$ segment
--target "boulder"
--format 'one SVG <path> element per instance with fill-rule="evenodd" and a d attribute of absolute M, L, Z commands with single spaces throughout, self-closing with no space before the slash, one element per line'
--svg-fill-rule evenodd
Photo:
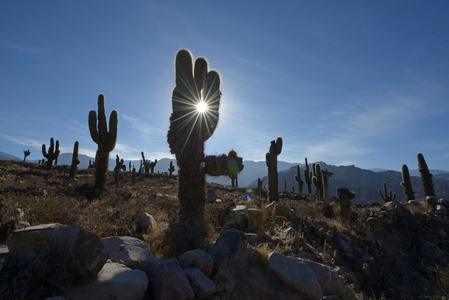
<path fill-rule="evenodd" d="M 92 279 L 75 286 L 65 286 L 62 290 L 62 296 L 69 300 L 100 299 L 116 299 L 127 300 L 142 299 L 146 292 L 148 284 L 148 279 L 145 273 L 139 270 L 133 270 L 121 264 L 107 262 L 97 276 Z"/>
<path fill-rule="evenodd" d="M 251 232 L 257 233 L 258 232 L 264 232 L 264 216 L 262 212 L 257 209 L 253 208 L 248 208 L 247 212 L 248 220 L 248 231 Z"/>
<path fill-rule="evenodd" d="M 430 206 L 432 207 L 437 204 L 438 201 L 437 201 L 436 197 L 432 196 L 427 196 L 426 199 L 426 203 Z"/>
<path fill-rule="evenodd" d="M 179 259 L 179 263 L 182 268 L 195 267 L 199 269 L 208 277 L 212 272 L 213 264 L 213 260 L 211 256 L 206 252 L 200 249 L 196 249 L 194 250 L 188 251 L 180 255 Z"/>
<path fill-rule="evenodd" d="M 157 265 L 152 269 L 151 280 L 151 288 L 153 292 L 153 296 L 155 300 L 162 300 L 169 299 L 173 300 L 180 299 L 194 299 L 194 293 L 188 279 L 184 274 L 182 269 L 179 265 L 172 263 L 167 263 L 165 264 Z"/>
<path fill-rule="evenodd" d="M 280 204 L 276 204 L 275 206 L 274 204 L 272 215 L 275 216 L 280 216 L 285 217 L 289 219 L 293 216 L 293 212 L 288 208 Z"/>
<path fill-rule="evenodd" d="M 367 227 L 369 227 L 372 231 L 376 232 L 385 230 L 389 229 L 392 223 L 392 219 L 380 218 L 371 217 L 366 220 Z"/>
<path fill-rule="evenodd" d="M 118 236 L 103 238 L 101 241 L 109 253 L 109 258 L 112 262 L 117 263 L 123 264 L 132 269 L 137 269 L 145 271 L 147 273 L 149 273 L 152 266 L 160 264 L 157 260 L 152 254 L 147 244 L 144 242 L 136 238 L 127 236 L 118 237 Z"/>
<path fill-rule="evenodd" d="M 147 233 L 153 230 L 157 225 L 157 223 L 153 216 L 145 212 L 141 213 L 135 218 L 135 223 L 137 227 L 137 229 L 143 231 L 141 232 Z"/>
<path fill-rule="evenodd" d="M 231 294 L 234 289 L 235 289 L 239 275 L 243 274 L 249 265 L 249 255 L 247 249 L 243 232 L 239 230 L 224 230 L 218 239 L 211 247 L 208 252 L 211 256 L 213 260 L 213 268 L 211 278 L 216 283 L 216 294 Z"/>
<path fill-rule="evenodd" d="M 202 298 L 210 296 L 215 292 L 216 288 L 215 283 L 204 274 L 200 269 L 193 267 L 189 267 L 182 270 L 188 279 L 194 292 L 196 296 Z"/>
<path fill-rule="evenodd" d="M 59 273 L 62 279 L 78 279 L 86 277 L 92 277 L 98 273 L 106 262 L 108 257 L 108 252 L 101 242 L 97 235 L 91 233 L 77 225 L 63 225 L 55 223 L 53 224 L 46 224 L 28 227 L 24 229 L 17 230 L 11 234 L 7 240 L 7 245 L 10 251 L 10 255 L 16 259 L 24 260 L 38 256 L 47 264 L 55 269 L 55 272 Z"/>
<path fill-rule="evenodd" d="M 304 262 L 293 259 L 276 252 L 271 252 L 268 257 L 268 270 L 284 282 L 287 286 L 310 299 L 321 299 L 324 295 L 323 291 L 317 278 L 311 269 Z"/>
<path fill-rule="evenodd" d="M 216 194 L 215 189 L 207 189 L 207 202 L 213 203 L 216 202 L 217 197 Z"/>

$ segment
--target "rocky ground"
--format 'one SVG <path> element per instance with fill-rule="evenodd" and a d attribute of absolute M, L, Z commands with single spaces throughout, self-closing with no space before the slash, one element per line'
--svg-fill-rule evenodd
<path fill-rule="evenodd" d="M 329 299 L 418 299 L 422 298 L 441 299 L 449 295 L 449 254 L 447 201 L 435 199 L 416 201 L 405 204 L 400 202 L 376 203 L 369 206 L 352 206 L 351 224 L 342 224 L 338 199 L 332 201 L 334 218 L 323 217 L 322 204 L 316 201 L 314 196 L 281 191 L 279 203 L 268 203 L 252 189 L 239 189 L 213 184 L 207 186 L 209 201 L 206 206 L 206 217 L 209 233 L 200 256 L 210 257 L 212 272 L 191 270 L 192 264 L 187 264 L 173 251 L 170 224 L 176 217 L 177 204 L 177 178 L 169 179 L 167 174 L 139 175 L 135 185 L 131 185 L 131 173 L 123 173 L 123 178 L 118 187 L 111 181 L 106 192 L 96 198 L 88 186 L 93 182 L 93 170 L 80 170 L 75 181 L 68 180 L 69 167 L 56 166 L 51 172 L 36 164 L 0 161 L 0 244 L 4 245 L 7 237 L 16 229 L 48 223 L 75 224 L 99 237 L 104 245 L 106 237 L 127 236 L 148 246 L 152 257 L 150 267 L 142 268 L 149 279 L 145 299 L 159 298 L 164 292 L 153 285 L 169 274 L 177 274 L 183 278 L 203 278 L 203 290 L 199 291 L 192 282 L 185 284 L 196 292 L 184 295 L 205 299 L 318 299 L 322 297 Z M 0 272 L 0 299 L 41 299 L 47 296 L 62 295 L 67 283 L 54 277 L 54 272 L 43 273 L 42 260 L 31 264 L 19 264 L 17 260 L 13 261 L 5 246 L 0 246 L 1 267 Z M 109 260 L 97 277 L 113 267 Z M 211 280 L 215 288 L 213 292 L 210 283 L 203 276 Z"/>

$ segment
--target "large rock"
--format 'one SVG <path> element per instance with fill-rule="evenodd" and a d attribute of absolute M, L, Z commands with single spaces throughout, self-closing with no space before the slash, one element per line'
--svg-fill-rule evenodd
<path fill-rule="evenodd" d="M 309 299 L 321 299 L 324 295 L 323 291 L 317 278 L 312 270 L 302 261 L 298 261 L 273 251 L 268 258 L 268 270 L 284 282 L 285 284 L 299 293 L 305 295 Z"/>
<path fill-rule="evenodd" d="M 8 238 L 7 243 L 11 256 L 16 259 L 23 260 L 29 259 L 35 257 L 39 257 L 57 272 L 58 272 L 63 279 L 77 279 L 87 277 L 92 277 L 98 273 L 106 262 L 108 257 L 108 252 L 101 242 L 97 235 L 91 233 L 77 225 L 63 225 L 55 223 L 56 224 L 46 224 L 29 227 L 22 230 L 17 230 Z"/>
<path fill-rule="evenodd" d="M 213 260 L 211 256 L 206 252 L 200 249 L 196 249 L 194 250 L 188 251 L 180 255 L 179 259 L 179 263 L 182 268 L 195 267 L 199 269 L 208 277 L 212 272 L 213 264 Z"/>
<path fill-rule="evenodd" d="M 249 208 L 247 212 L 248 220 L 248 231 L 257 233 L 260 232 L 264 233 L 264 214 L 260 211 L 257 209 L 253 208 Z"/>
<path fill-rule="evenodd" d="M 202 298 L 210 296 L 215 292 L 216 288 L 215 283 L 204 274 L 200 269 L 194 267 L 184 268 L 183 272 L 187 277 L 196 296 Z"/>
<path fill-rule="evenodd" d="M 182 268 L 178 264 L 170 263 L 158 265 L 153 268 L 151 276 L 151 287 L 153 292 L 153 296 L 155 300 L 160 300 L 171 299 L 169 300 L 193 299 L 194 293 L 188 279 L 184 274 Z"/>
<path fill-rule="evenodd" d="M 133 269 L 139 269 L 149 273 L 152 266 L 160 264 L 157 260 L 152 254 L 147 244 L 139 239 L 133 237 L 125 236 L 118 237 L 118 236 L 103 238 L 101 241 L 109 253 L 109 258 L 112 262 L 119 263 L 123 264 Z"/>
<path fill-rule="evenodd" d="M 249 257 L 243 232 L 236 230 L 235 231 L 229 230 L 224 230 L 218 239 L 211 247 L 208 252 L 211 256 L 214 263 L 211 278 L 216 283 L 216 294 L 231 294 L 234 289 L 235 289 L 239 275 L 244 274 L 249 265 Z"/>
<path fill-rule="evenodd" d="M 121 264 L 107 262 L 95 278 L 81 284 L 74 286 L 65 286 L 62 290 L 62 295 L 68 300 L 101 299 L 115 299 L 128 300 L 142 299 L 146 292 L 148 284 L 148 279 L 145 273 L 139 270 L 133 270 Z"/>
<path fill-rule="evenodd" d="M 293 212 L 287 207 L 278 203 L 277 201 L 273 201 L 273 202 L 264 207 L 264 212 L 267 217 L 274 217 L 272 218 L 279 216 L 289 219 L 293 216 Z"/>
<path fill-rule="evenodd" d="M 157 223 L 153 216 L 145 212 L 141 213 L 135 218 L 135 223 L 137 227 L 137 229 L 142 231 L 146 233 L 152 231 L 157 225 Z"/>

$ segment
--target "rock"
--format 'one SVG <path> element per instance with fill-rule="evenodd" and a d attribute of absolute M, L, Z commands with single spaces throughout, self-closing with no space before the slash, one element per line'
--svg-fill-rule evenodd
<path fill-rule="evenodd" d="M 264 216 L 262 212 L 257 209 L 253 208 L 248 208 L 247 212 L 248 220 L 248 231 L 251 232 L 257 233 L 258 232 L 264 232 Z"/>
<path fill-rule="evenodd" d="M 410 200 L 406 203 L 409 205 L 414 206 L 419 206 L 421 205 L 419 201 L 415 200 Z"/>
<path fill-rule="evenodd" d="M 176 299 L 193 299 L 194 293 L 188 279 L 184 274 L 182 269 L 179 265 L 171 263 L 164 264 L 158 265 L 153 268 L 151 276 L 151 288 L 153 292 L 153 296 L 155 300 Z"/>
<path fill-rule="evenodd" d="M 373 230 L 375 232 L 381 231 L 389 229 L 392 223 L 392 219 L 380 218 L 371 217 L 366 220 L 366 222 L 367 226 Z"/>
<path fill-rule="evenodd" d="M 210 276 L 212 272 L 213 264 L 213 260 L 211 256 L 206 252 L 200 249 L 196 249 L 194 250 L 188 251 L 180 255 L 179 259 L 179 263 L 182 268 L 195 267 L 201 270 L 206 276 Z"/>
<path fill-rule="evenodd" d="M 435 211 L 439 211 L 443 212 L 447 211 L 447 210 L 446 206 L 440 205 L 439 204 L 435 206 Z"/>
<path fill-rule="evenodd" d="M 152 266 L 160 264 L 157 260 L 152 254 L 149 249 L 146 243 L 136 238 L 132 237 L 124 236 L 121 237 L 115 236 L 102 239 L 101 241 L 109 253 L 109 258 L 112 262 L 117 263 L 123 264 L 128 267 L 132 269 L 138 269 L 149 273 L 152 267 Z"/>
<path fill-rule="evenodd" d="M 249 244 L 256 244 L 258 239 L 258 235 L 253 233 L 245 233 L 245 235 Z"/>
<path fill-rule="evenodd" d="M 207 202 L 214 203 L 212 202 L 216 202 L 216 198 L 217 200 L 215 189 L 207 189 Z"/>
<path fill-rule="evenodd" d="M 427 196 L 426 199 L 426 203 L 430 206 L 432 207 L 436 205 L 437 204 L 437 200 L 436 197 L 432 196 Z"/>
<path fill-rule="evenodd" d="M 363 208 L 360 212 L 360 217 L 364 220 L 366 220 L 369 216 L 371 212 L 372 211 L 368 208 L 367 207 Z"/>
<path fill-rule="evenodd" d="M 445 199 L 441 198 L 443 199 L 439 199 L 438 201 L 438 205 L 439 204 L 446 207 L 447 208 L 449 208 L 449 200 Z"/>
<path fill-rule="evenodd" d="M 293 212 L 288 208 L 280 204 L 276 204 L 273 208 L 272 216 L 281 216 L 285 217 L 289 219 L 293 216 Z"/>
<path fill-rule="evenodd" d="M 150 215 L 150 214 L 143 212 L 138 215 L 135 220 L 135 223 L 137 227 L 137 229 L 142 231 L 145 233 L 147 233 L 153 230 L 157 225 L 157 223 L 153 216 Z"/>
<path fill-rule="evenodd" d="M 319 283 L 317 278 L 310 268 L 303 261 L 298 261 L 278 253 L 273 252 L 268 255 L 268 270 L 284 282 L 286 285 L 304 295 L 309 299 L 321 299 L 324 295 L 323 291 Z"/>
<path fill-rule="evenodd" d="M 91 233 L 77 225 L 63 225 L 55 223 L 28 227 L 24 229 L 16 230 L 7 240 L 7 245 L 11 254 L 15 259 L 24 260 L 36 256 L 41 257 L 44 262 L 55 269 L 63 279 L 76 279 L 95 276 L 102 268 L 108 257 L 108 252 L 99 239 L 97 235 Z"/>
<path fill-rule="evenodd" d="M 299 233 L 292 227 L 288 227 L 290 228 L 287 228 L 284 232 L 285 235 L 294 237 L 295 238 L 299 237 Z"/>
<path fill-rule="evenodd" d="M 353 251 L 351 247 L 345 240 L 341 239 L 339 239 L 339 244 L 343 251 L 344 252 L 347 254 L 353 255 Z"/>
<path fill-rule="evenodd" d="M 106 263 L 100 272 L 92 279 L 75 286 L 65 286 L 62 290 L 62 296 L 70 300 L 99 299 L 119 299 L 127 300 L 142 299 L 146 292 L 148 284 L 148 279 L 145 273 L 139 270 L 133 270 L 121 264 L 113 263 Z"/>
<path fill-rule="evenodd" d="M 18 208 L 17 208 L 9 215 L 8 219 L 11 220 L 15 220 L 13 221 L 17 222 L 23 221 L 25 214 L 22 209 Z"/>
<path fill-rule="evenodd" d="M 189 281 L 194 292 L 196 296 L 202 298 L 210 296 L 215 292 L 216 288 L 215 283 L 204 274 L 200 269 L 194 267 L 190 267 L 183 270 L 183 271 Z"/>
<path fill-rule="evenodd" d="M 224 230 L 218 239 L 211 247 L 208 252 L 211 256 L 213 260 L 213 270 L 210 277 L 216 283 L 216 294 L 231 294 L 235 288 L 237 283 L 236 281 L 239 275 L 243 274 L 249 265 L 249 255 L 247 250 L 244 233 L 239 230 L 231 231 L 233 230 Z"/>
<path fill-rule="evenodd" d="M 445 252 L 442 250 L 436 245 L 435 244 L 428 241 L 424 243 L 422 247 L 420 252 L 424 260 L 432 262 L 437 261 L 438 261 L 445 256 Z"/>

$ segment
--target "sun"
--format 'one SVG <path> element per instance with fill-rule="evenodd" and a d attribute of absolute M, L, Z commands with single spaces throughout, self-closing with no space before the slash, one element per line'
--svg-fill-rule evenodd
<path fill-rule="evenodd" d="M 198 113 L 206 113 L 208 110 L 208 105 L 202 100 L 196 105 L 196 109 Z"/>

